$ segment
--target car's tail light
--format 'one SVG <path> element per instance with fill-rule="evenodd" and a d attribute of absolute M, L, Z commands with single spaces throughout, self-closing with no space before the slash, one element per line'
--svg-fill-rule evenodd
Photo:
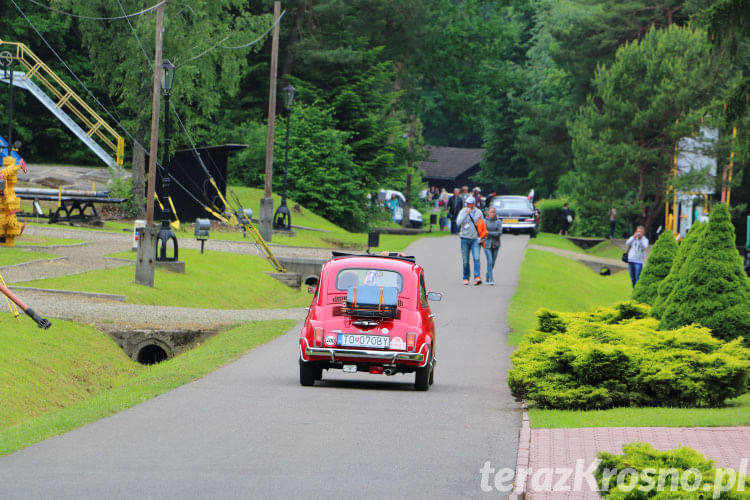
<path fill-rule="evenodd" d="M 408 332 L 406 338 L 406 343 L 407 351 L 414 351 L 416 347 L 416 340 L 417 334 L 414 332 Z"/>
<path fill-rule="evenodd" d="M 369 373 L 374 374 L 382 374 L 384 371 L 384 367 L 380 366 L 370 366 L 369 369 Z"/>
<path fill-rule="evenodd" d="M 535 222 L 535 218 L 528 218 L 524 220 L 526 221 L 524 222 Z"/>
<path fill-rule="evenodd" d="M 317 327 L 315 328 L 314 329 L 314 344 L 317 348 L 318 347 L 322 346 L 323 340 L 323 333 L 324 329 L 321 327 Z"/>

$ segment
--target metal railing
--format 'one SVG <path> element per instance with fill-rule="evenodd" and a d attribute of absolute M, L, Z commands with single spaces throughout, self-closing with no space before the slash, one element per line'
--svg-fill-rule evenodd
<path fill-rule="evenodd" d="M 51 93 L 56 100 L 56 107 L 65 109 L 77 118 L 88 137 L 96 137 L 115 153 L 117 166 L 122 166 L 124 158 L 124 138 L 117 133 L 107 122 L 82 99 L 51 69 L 23 43 L 0 40 L 0 47 L 9 46 L 13 47 L 14 59 L 26 67 L 25 77 L 29 79 L 33 78 Z"/>

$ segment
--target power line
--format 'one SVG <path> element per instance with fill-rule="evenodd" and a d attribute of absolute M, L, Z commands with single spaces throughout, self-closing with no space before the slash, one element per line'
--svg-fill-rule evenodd
<path fill-rule="evenodd" d="M 17 4 L 14 0 L 10 0 L 22 16 L 32 28 L 39 37 L 71 75 L 79 84 L 107 115 L 111 119 L 115 122 L 120 129 L 124 132 L 131 141 L 145 151 L 146 149 L 122 124 L 119 120 L 112 115 L 109 111 L 93 94 L 84 83 L 83 83 L 41 33 L 34 24 Z M 169 177 L 192 198 L 200 205 L 205 205 L 199 200 L 181 183 L 172 175 L 169 173 Z M 159 163 L 157 158 L 156 165 L 164 172 L 164 167 Z"/>
<path fill-rule="evenodd" d="M 30 2 L 38 6 L 59 14 L 80 19 L 97 20 L 103 21 L 106 20 L 115 20 L 126 19 L 132 17 L 136 17 L 147 13 L 166 3 L 167 0 L 163 0 L 157 4 L 141 11 L 131 14 L 126 14 L 122 16 L 114 17 L 95 17 L 79 15 L 49 7 L 36 0 L 27 0 Z"/>
<path fill-rule="evenodd" d="M 190 62 L 203 56 L 217 48 L 222 48 L 228 50 L 245 49 L 257 43 L 267 36 L 274 28 L 284 15 L 286 11 L 283 11 L 277 20 L 260 36 L 254 40 L 246 44 L 238 46 L 225 46 L 220 44 L 229 39 L 233 32 L 232 32 L 224 38 L 215 44 L 210 48 L 195 56 L 187 60 L 186 62 Z"/>

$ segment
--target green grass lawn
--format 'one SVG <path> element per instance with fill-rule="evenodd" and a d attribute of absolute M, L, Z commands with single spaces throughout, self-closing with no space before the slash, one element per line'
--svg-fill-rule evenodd
<path fill-rule="evenodd" d="M 21 247 L 25 247 L 30 246 L 39 247 L 63 245 L 73 245 L 83 243 L 87 240 L 39 236 L 23 235 L 15 240 L 16 246 Z"/>
<path fill-rule="evenodd" d="M 572 242 L 563 236 L 552 233 L 538 233 L 537 238 L 533 240 L 530 240 L 530 244 L 555 248 L 581 253 L 585 253 L 593 256 L 616 259 L 619 259 L 624 251 L 617 247 L 607 240 L 599 243 L 593 247 L 588 249 L 583 249 Z"/>
<path fill-rule="evenodd" d="M 41 259 L 51 259 L 59 256 L 53 254 L 16 247 L 0 247 L 0 266 L 8 266 Z"/>
<path fill-rule="evenodd" d="M 34 323 L 25 319 L 19 324 L 8 314 L 2 313 L 0 317 L 0 396 L 0 456 L 100 419 L 138 404 L 186 383 L 196 380 L 254 348 L 288 331 L 295 323 L 288 320 L 246 323 L 216 335 L 188 352 L 153 366 L 143 366 L 129 359 L 110 338 L 92 328 L 56 319 L 49 330 L 39 330 Z"/>
<path fill-rule="evenodd" d="M 518 287 L 511 301 L 508 312 L 508 323 L 511 329 L 509 340 L 510 345 L 519 345 L 525 334 L 537 326 L 535 312 L 542 307 L 562 311 L 583 311 L 594 307 L 610 305 L 615 302 L 629 299 L 632 291 L 629 276 L 625 273 L 618 273 L 608 276 L 601 276 L 579 262 L 541 250 L 527 249 L 524 261 L 520 270 Z"/>
<path fill-rule="evenodd" d="M 153 287 L 134 284 L 135 272 L 133 265 L 113 269 L 92 271 L 77 275 L 25 282 L 22 286 L 126 295 L 128 303 L 152 305 L 224 309 L 259 309 L 305 307 L 310 304 L 311 297 L 307 292 L 290 288 L 265 273 L 274 270 L 267 261 L 258 257 L 206 250 L 203 254 L 196 250 L 181 249 L 179 258 L 186 263 L 186 274 L 174 273 L 156 268 Z M 115 255 L 136 260 L 133 251 Z"/>
<path fill-rule="evenodd" d="M 750 394 L 746 394 L 728 402 L 727 407 L 719 408 L 617 408 L 605 410 L 586 411 L 530 409 L 529 413 L 531 428 L 569 428 L 592 427 L 692 427 L 715 426 L 743 426 L 750 425 Z"/>

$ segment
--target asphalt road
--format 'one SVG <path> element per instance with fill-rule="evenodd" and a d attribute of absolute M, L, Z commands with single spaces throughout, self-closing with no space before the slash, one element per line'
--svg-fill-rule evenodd
<path fill-rule="evenodd" d="M 505 314 L 517 281 L 517 273 L 528 238 L 506 235 L 495 272 L 496 286 L 462 286 L 458 238 L 452 236 L 440 239 L 423 239 L 409 248 L 426 270 L 428 290 L 443 292 L 443 300 L 433 304 L 436 315 L 438 364 L 434 384 L 428 392 L 413 391 L 413 375 L 392 376 L 324 372 L 323 382 L 306 388 L 298 385 L 297 328 L 206 377 L 106 419 L 0 458 L 0 498 L 89 499 L 177 498 L 182 499 L 410 498 L 417 499 L 504 498 L 506 493 L 482 492 L 480 469 L 489 460 L 493 468 L 514 467 L 521 416 L 518 404 L 511 398 L 506 382 L 511 350 L 506 344 Z"/>

